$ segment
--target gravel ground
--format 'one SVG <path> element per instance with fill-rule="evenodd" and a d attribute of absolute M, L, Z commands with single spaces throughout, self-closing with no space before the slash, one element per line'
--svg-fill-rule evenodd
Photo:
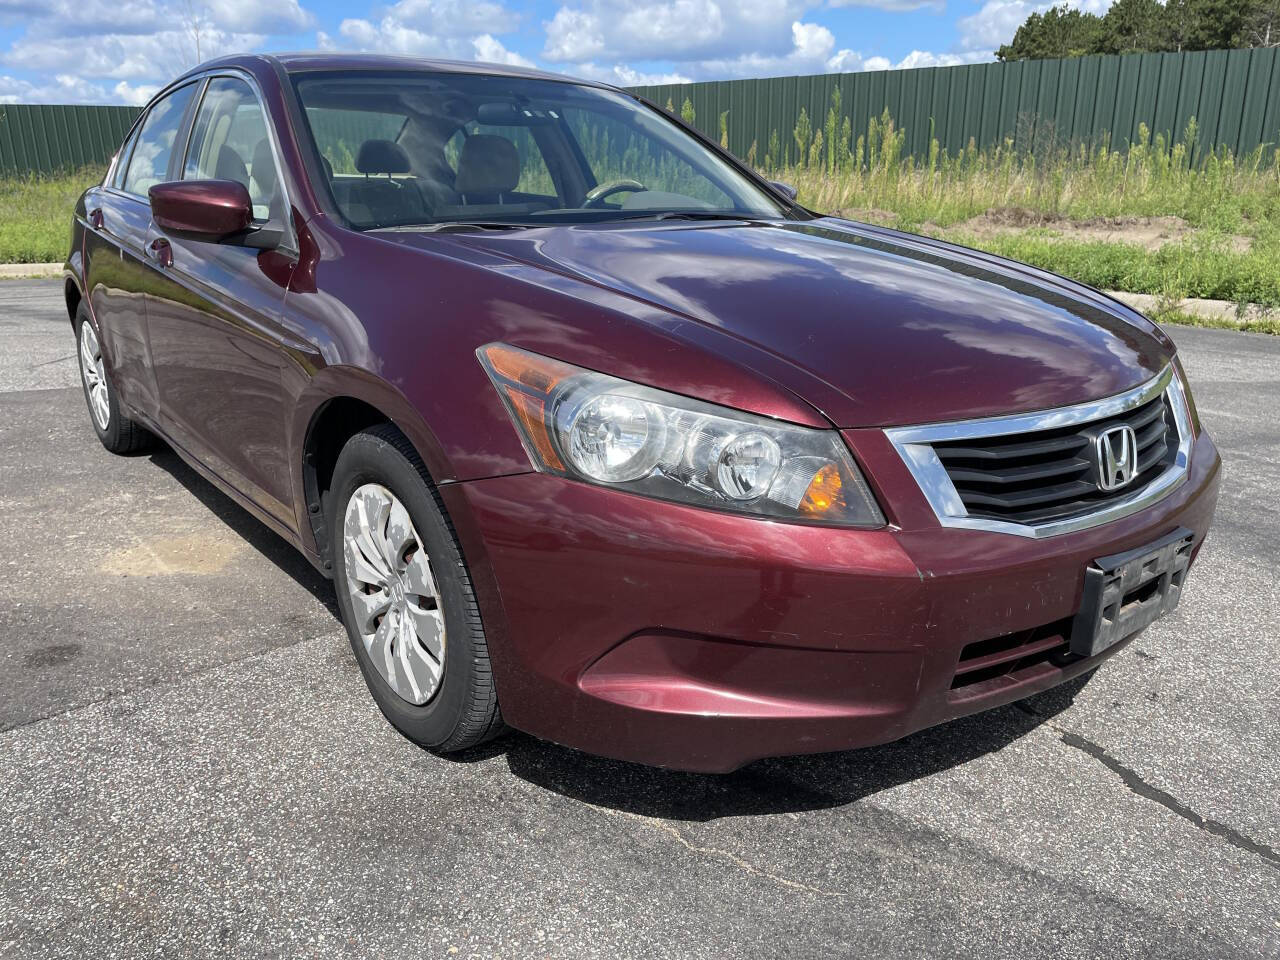
<path fill-rule="evenodd" d="M 0 957 L 777 957 L 1280 957 L 1280 655 L 1280 338 L 1189 328 L 1172 329 L 1227 467 L 1217 522 L 1180 607 L 1085 682 L 870 750 L 758 763 L 726 778 L 684 775 L 602 760 L 515 734 L 457 762 L 433 757 L 399 738 L 372 706 L 336 617 L 328 585 L 283 543 L 168 453 L 116 459 L 95 442 L 77 383 L 72 341 L 56 281 L 9 281 L 0 285 L 0 531 L 9 548 L 0 560 L 6 599 L 0 603 Z"/>

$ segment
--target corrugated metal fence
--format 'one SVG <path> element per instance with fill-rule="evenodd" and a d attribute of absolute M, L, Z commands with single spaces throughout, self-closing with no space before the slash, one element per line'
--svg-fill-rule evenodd
<path fill-rule="evenodd" d="M 139 111 L 136 107 L 88 106 L 0 105 L 0 174 L 49 172 L 93 164 L 105 164 L 118 147 Z"/>
<path fill-rule="evenodd" d="M 729 148 L 746 158 L 754 143 L 756 162 L 763 162 L 775 133 L 782 162 L 794 162 L 799 151 L 793 132 L 803 107 L 815 132 L 823 128 L 836 88 L 841 94 L 841 121 L 848 116 L 855 139 L 886 108 L 907 137 L 906 148 L 919 158 L 927 154 L 932 136 L 953 154 L 973 140 L 982 147 L 1013 138 L 1018 149 L 1031 150 L 1042 144 L 1097 143 L 1104 134 L 1121 150 L 1137 137 L 1140 123 L 1170 141 L 1181 136 L 1191 118 L 1196 118 L 1201 146 L 1226 145 L 1238 154 L 1280 141 L 1280 48 L 1092 57 L 936 68 L 640 87 L 634 91 L 665 107 L 669 100 L 678 112 L 687 97 L 694 107 L 696 126 L 719 140 L 721 114 L 726 113 Z M 42 172 L 107 162 L 138 111 L 130 107 L 0 105 L 0 174 Z"/>
<path fill-rule="evenodd" d="M 1018 149 L 1030 150 L 1041 144 L 1097 143 L 1107 133 L 1114 148 L 1126 149 L 1144 122 L 1152 136 L 1163 133 L 1167 142 L 1181 137 L 1191 117 L 1197 120 L 1200 145 L 1226 145 L 1239 154 L 1280 140 L 1280 48 L 1243 50 L 1104 56 L 861 73 L 639 87 L 633 90 L 663 107 L 670 101 L 677 113 L 687 97 L 695 109 L 695 125 L 710 137 L 720 139 L 720 115 L 727 111 L 728 145 L 736 155 L 746 158 L 754 142 L 757 161 L 763 162 L 773 133 L 787 161 L 794 161 L 799 150 L 793 134 L 802 106 L 814 131 L 822 129 L 836 89 L 840 90 L 842 115 L 850 117 L 853 138 L 867 131 L 868 121 L 887 110 L 907 136 L 906 149 L 919 158 L 928 153 L 931 136 L 953 154 L 974 140 L 979 147 L 998 144 L 1011 137 Z"/>

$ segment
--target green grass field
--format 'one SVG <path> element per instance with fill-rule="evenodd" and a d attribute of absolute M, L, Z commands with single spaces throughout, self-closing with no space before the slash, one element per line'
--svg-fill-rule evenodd
<path fill-rule="evenodd" d="M 796 184 L 802 202 L 811 208 L 937 236 L 1052 270 L 1096 287 L 1156 295 L 1172 305 L 1183 298 L 1194 297 L 1280 307 L 1280 149 L 1258 150 L 1246 157 L 1197 150 L 1194 123 L 1173 146 L 1144 140 L 1123 154 L 1108 147 L 1061 149 L 1040 156 L 1015 152 L 1010 146 L 948 155 L 935 144 L 928 159 L 918 163 L 903 153 L 904 136 L 887 116 L 873 123 L 848 156 L 770 172 L 770 177 Z M 1274 331 L 1276 323 L 1265 317 L 1253 326 Z"/>
<path fill-rule="evenodd" d="M 101 180 L 103 175 L 102 168 L 86 168 L 62 176 L 46 177 L 0 178 L 0 263 L 36 263 L 62 261 L 67 256 L 72 214 L 77 198 L 88 186 Z"/>
<path fill-rule="evenodd" d="M 1060 149 L 1038 155 L 1015 152 L 1011 146 L 949 155 L 935 144 L 928 158 L 918 162 L 904 153 L 905 134 L 886 116 L 874 121 L 854 145 L 833 157 L 811 150 L 808 165 L 768 171 L 769 177 L 796 184 L 801 202 L 813 209 L 941 237 L 1048 269 L 1100 288 L 1153 294 L 1169 305 L 1160 318 L 1185 323 L 1176 306 L 1183 298 L 1198 297 L 1276 308 L 1276 312 L 1246 322 L 1245 328 L 1280 333 L 1280 149 L 1259 150 L 1246 157 L 1197 150 L 1194 123 L 1171 148 L 1161 141 L 1141 142 L 1122 154 L 1107 147 Z M 80 191 L 101 177 L 101 170 L 88 168 L 61 177 L 0 180 L 0 263 L 59 261 L 65 256 L 71 210 Z"/>

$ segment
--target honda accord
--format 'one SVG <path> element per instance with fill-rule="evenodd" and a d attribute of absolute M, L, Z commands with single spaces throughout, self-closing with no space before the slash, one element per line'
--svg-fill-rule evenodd
<path fill-rule="evenodd" d="M 1093 669 L 1176 604 L 1215 510 L 1220 458 L 1201 424 L 1173 343 L 1148 319 L 1099 292 L 1055 275 L 943 242 L 817 214 L 665 111 L 618 89 L 518 68 L 352 55 L 237 56 L 205 64 L 168 85 L 145 107 L 104 177 L 77 203 L 64 285 L 92 427 L 108 450 L 129 454 L 159 439 L 333 579 L 342 619 L 373 700 L 405 737 L 442 754 L 474 746 L 509 727 L 601 755 L 688 770 L 729 771 L 757 758 L 867 746 L 1041 691 Z"/>

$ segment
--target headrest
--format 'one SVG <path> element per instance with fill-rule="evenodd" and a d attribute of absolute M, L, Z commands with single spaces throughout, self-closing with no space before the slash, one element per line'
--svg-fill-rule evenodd
<path fill-rule="evenodd" d="M 508 193 L 516 187 L 520 178 L 520 161 L 514 144 L 503 136 L 476 134 L 465 139 L 459 157 L 457 175 L 454 186 L 456 192 L 463 195 L 492 195 Z"/>
<path fill-rule="evenodd" d="M 259 192 L 259 196 L 269 198 L 273 197 L 277 184 L 277 178 L 274 158 L 269 141 L 265 137 L 260 139 L 253 151 L 251 177 Z"/>
<path fill-rule="evenodd" d="M 410 171 L 410 163 L 408 155 L 401 146 L 391 140 L 371 139 L 362 143 L 356 159 L 357 171 L 364 174 L 391 174 L 406 173 Z"/>
<path fill-rule="evenodd" d="M 249 183 L 249 176 L 243 160 L 235 150 L 225 143 L 219 148 L 214 175 L 216 179 L 229 180 L 241 183 L 248 189 Z"/>

